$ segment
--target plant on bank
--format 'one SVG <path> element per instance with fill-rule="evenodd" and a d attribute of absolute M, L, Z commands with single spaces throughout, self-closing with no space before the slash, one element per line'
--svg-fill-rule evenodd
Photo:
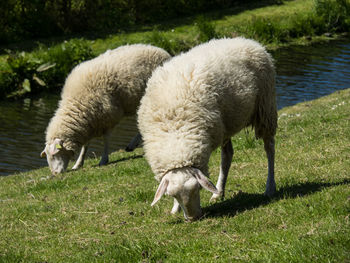
<path fill-rule="evenodd" d="M 50 48 L 45 52 L 39 52 L 39 57 L 48 62 L 54 63 L 57 65 L 49 72 L 45 72 L 46 78 L 50 80 L 50 87 L 55 88 L 62 85 L 65 79 L 69 73 L 74 67 L 82 62 L 90 59 L 94 57 L 91 47 L 88 41 L 81 39 L 72 39 L 61 44 Z M 41 50 L 45 49 L 42 46 Z"/>
<path fill-rule="evenodd" d="M 0 100 L 9 97 L 20 97 L 24 95 L 33 94 L 46 90 L 60 91 L 60 87 L 63 83 L 66 76 L 74 66 L 83 61 L 93 57 L 93 53 L 87 41 L 74 39 L 56 46 L 48 48 L 43 46 L 33 53 L 25 53 L 21 52 L 9 53 L 6 63 L 0 63 Z M 314 8 L 309 12 L 304 12 L 288 16 L 270 17 L 254 16 L 247 23 L 234 25 L 230 32 L 225 32 L 226 36 L 240 35 L 254 39 L 264 44 L 277 43 L 284 43 L 296 38 L 305 37 L 311 37 L 328 33 L 348 32 L 350 25 L 350 0 L 314 0 Z M 180 38 L 177 33 L 154 30 L 143 35 L 143 42 L 155 45 L 165 49 L 171 54 L 175 55 L 208 40 L 221 37 L 224 33 L 216 30 L 215 25 L 207 17 L 197 16 L 194 26 L 195 32 L 187 38 Z"/>
<path fill-rule="evenodd" d="M 217 33 L 215 29 L 215 25 L 213 23 L 209 22 L 207 18 L 201 15 L 196 18 L 195 24 L 199 33 L 199 34 L 198 38 L 201 43 L 209 41 L 211 39 L 220 37 L 218 33 Z"/>
<path fill-rule="evenodd" d="M 61 90 L 57 88 L 63 84 L 65 78 L 72 68 L 78 64 L 93 57 L 92 49 L 85 40 L 73 39 L 51 48 L 40 47 L 39 52 L 34 53 L 16 52 L 15 53 L 8 51 L 7 63 L 1 65 L 0 86 L 0 94 L 1 98 L 5 97 L 10 98 L 20 97 L 26 94 L 36 94 L 44 90 Z"/>
<path fill-rule="evenodd" d="M 197 35 L 193 39 L 190 44 L 185 41 L 180 39 L 174 38 L 170 38 L 165 32 L 161 31 L 156 28 L 146 36 L 145 41 L 147 43 L 160 47 L 164 49 L 172 55 L 175 55 L 181 52 L 184 52 L 197 45 L 208 41 L 215 38 L 220 38 L 220 34 L 216 31 L 215 26 L 212 22 L 209 22 L 209 19 L 202 15 L 196 17 L 194 25 L 196 29 Z"/>
<path fill-rule="evenodd" d="M 347 0 L 315 0 L 315 15 L 319 21 L 319 26 L 326 32 L 348 32 L 350 27 L 350 2 Z"/>
<path fill-rule="evenodd" d="M 164 32 L 157 30 L 157 28 L 156 28 L 148 35 L 146 37 L 145 42 L 152 45 L 162 48 L 168 52 L 172 55 L 174 55 L 178 52 L 177 47 L 178 46 L 175 40 L 174 39 L 170 39 L 166 36 Z"/>
<path fill-rule="evenodd" d="M 248 37 L 253 38 L 263 43 L 283 43 L 295 38 L 306 36 L 310 37 L 327 33 L 348 32 L 350 27 L 350 2 L 347 0 L 314 0 L 314 8 L 312 12 L 305 14 L 295 14 L 294 16 L 290 17 L 281 16 L 273 19 L 264 17 L 260 17 L 253 16 L 247 25 L 239 27 L 237 31 L 238 31 Z"/>

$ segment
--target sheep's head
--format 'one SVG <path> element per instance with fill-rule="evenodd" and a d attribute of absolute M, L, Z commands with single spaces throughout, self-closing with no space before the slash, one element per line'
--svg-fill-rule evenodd
<path fill-rule="evenodd" d="M 201 187 L 210 191 L 210 192 L 218 194 L 218 190 L 199 169 L 188 167 L 184 167 L 186 168 L 175 169 L 168 172 L 162 179 L 156 193 L 153 201 L 152 206 L 165 194 L 169 195 L 175 198 L 179 203 L 184 213 L 186 220 L 193 221 L 198 219 L 202 216 L 202 212 L 200 204 L 200 196 L 199 191 Z"/>
<path fill-rule="evenodd" d="M 67 168 L 69 161 L 73 155 L 73 151 L 65 149 L 63 145 L 63 141 L 60 139 L 56 139 L 51 142 L 52 143 L 47 143 L 44 150 L 42 152 L 40 156 L 43 157 L 41 158 L 46 157 L 50 169 L 53 175 L 56 175 L 60 173 L 63 173 Z"/>

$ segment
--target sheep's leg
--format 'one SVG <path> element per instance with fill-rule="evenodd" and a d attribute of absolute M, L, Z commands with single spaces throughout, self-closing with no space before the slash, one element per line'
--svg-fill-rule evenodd
<path fill-rule="evenodd" d="M 99 163 L 99 166 L 106 165 L 109 161 L 109 141 L 111 133 L 111 129 L 110 131 L 107 131 L 103 136 L 104 144 L 104 148 L 101 159 Z"/>
<path fill-rule="evenodd" d="M 269 196 L 270 198 L 276 191 L 276 187 L 274 175 L 274 169 L 275 149 L 275 144 L 274 137 L 269 137 L 271 138 L 264 139 L 264 146 L 268 160 L 268 175 L 266 184 L 266 188 L 265 195 Z"/>
<path fill-rule="evenodd" d="M 222 145 L 221 154 L 221 161 L 220 172 L 216 187 L 218 189 L 219 193 L 220 194 L 213 194 L 210 200 L 211 202 L 219 200 L 224 198 L 226 181 L 227 181 L 227 178 L 231 164 L 232 159 L 233 155 L 233 149 L 231 140 L 229 140 L 223 147 Z"/>
<path fill-rule="evenodd" d="M 175 214 L 181 211 L 181 208 L 179 203 L 175 197 L 174 199 L 174 203 L 173 207 L 171 211 L 172 214 Z"/>
<path fill-rule="evenodd" d="M 88 144 L 84 145 L 83 145 L 80 152 L 79 156 L 77 160 L 72 168 L 72 170 L 76 170 L 83 166 L 85 158 L 88 148 Z"/>
<path fill-rule="evenodd" d="M 131 151 L 135 150 L 140 143 L 142 139 L 142 137 L 140 133 L 138 133 L 131 141 L 125 149 L 127 152 L 131 152 Z"/>

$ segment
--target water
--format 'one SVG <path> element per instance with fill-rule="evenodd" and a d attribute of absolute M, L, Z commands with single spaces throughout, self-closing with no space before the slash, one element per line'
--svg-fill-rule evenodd
<path fill-rule="evenodd" d="M 276 61 L 277 79 L 277 103 L 279 109 L 301 102 L 315 99 L 341 89 L 350 88 L 350 41 L 346 40 L 310 47 L 296 47 L 280 50 L 272 53 Z M 45 129 L 57 106 L 58 96 L 52 96 L 36 99 L 26 99 L 16 102 L 0 102 L 0 176 L 6 175 L 38 168 L 47 165 L 46 160 L 39 157 L 40 153 L 43 149 L 45 141 Z M 115 128 L 110 149 L 114 151 L 125 147 L 137 131 L 134 118 L 128 118 Z M 88 157 L 100 156 L 103 147 L 102 138 L 93 139 L 88 153 Z"/>
<path fill-rule="evenodd" d="M 40 158 L 40 154 L 45 145 L 45 131 L 49 121 L 53 115 L 56 108 L 59 96 L 50 96 L 37 99 L 28 99 L 18 102 L 0 102 L 0 110 L 0 176 L 8 175 L 13 173 L 31 170 L 47 165 L 46 158 Z M 130 141 L 137 133 L 136 121 L 135 117 L 128 117 L 124 119 L 115 127 L 110 144 L 110 150 L 114 151 L 125 148 Z M 95 157 L 101 155 L 103 148 L 103 142 L 102 138 L 94 138 L 90 143 L 87 157 Z"/>
<path fill-rule="evenodd" d="M 279 109 L 284 107 L 293 105 L 300 102 L 312 100 L 332 93 L 337 90 L 350 88 L 350 40 L 345 41 L 333 42 L 319 45 L 313 47 L 295 47 L 276 51 L 273 55 L 276 61 L 276 65 L 277 77 L 276 81 L 277 93 L 277 104 Z"/>

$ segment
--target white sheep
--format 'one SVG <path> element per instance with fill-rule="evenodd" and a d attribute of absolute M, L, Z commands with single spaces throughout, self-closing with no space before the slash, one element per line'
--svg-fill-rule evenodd
<path fill-rule="evenodd" d="M 105 53 L 91 60 L 82 63 L 75 67 L 66 79 L 57 111 L 47 127 L 46 134 L 46 145 L 44 150 L 41 154 L 42 158 L 46 156 L 51 172 L 57 174 L 65 171 L 70 160 L 81 147 L 81 152 L 73 168 L 76 169 L 82 166 L 89 141 L 95 137 L 103 136 L 105 145 L 101 160 L 100 165 L 108 164 L 108 139 L 112 129 L 124 116 L 134 115 L 145 90 L 147 81 L 154 69 L 171 56 L 163 49 L 148 45 L 137 44 L 123 46 Z"/>
<path fill-rule="evenodd" d="M 261 45 L 252 40 L 241 38 L 212 40 L 172 59 L 156 69 L 148 82 L 145 94 L 141 101 L 138 113 L 138 126 L 143 139 L 145 155 L 157 180 L 160 181 L 152 206 L 166 193 L 175 198 L 172 213 L 178 212 L 181 207 L 187 220 L 196 220 L 202 216 L 199 193 L 200 185 L 213 193 L 212 200 L 224 197 L 225 184 L 231 163 L 233 152 L 231 137 L 244 128 L 251 125 L 255 130 L 256 137 L 264 139 L 264 144 L 268 159 L 268 176 L 265 194 L 269 196 L 273 195 L 276 189 L 274 177 L 274 137 L 277 125 L 277 117 L 275 87 L 275 72 L 272 58 Z M 220 172 L 216 188 L 208 179 L 208 162 L 212 151 L 220 146 L 222 150 Z"/>

